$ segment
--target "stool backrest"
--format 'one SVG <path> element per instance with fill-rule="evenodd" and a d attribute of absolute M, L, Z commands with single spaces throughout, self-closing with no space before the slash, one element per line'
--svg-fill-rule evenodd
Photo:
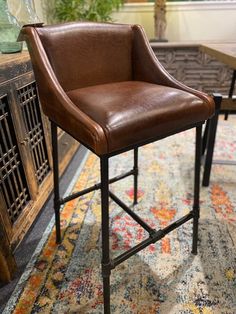
<path fill-rule="evenodd" d="M 73 23 L 51 26 L 42 27 L 37 29 L 40 38 L 49 60 L 59 82 L 65 91 L 88 86 L 106 83 L 132 80 L 132 30 L 130 25 L 91 23 Z"/>

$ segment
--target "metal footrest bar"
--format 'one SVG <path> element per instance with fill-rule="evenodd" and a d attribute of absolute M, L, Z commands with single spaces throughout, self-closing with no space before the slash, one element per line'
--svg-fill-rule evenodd
<path fill-rule="evenodd" d="M 130 257 L 142 250 L 146 247 L 152 243 L 154 243 L 161 239 L 170 232 L 175 229 L 189 220 L 193 218 L 193 211 L 192 211 L 186 215 L 175 222 L 166 227 L 166 228 L 155 231 L 155 233 L 147 239 L 125 252 L 115 258 L 111 261 L 111 265 L 112 269 L 114 268 L 121 263 L 126 260 Z"/>
<path fill-rule="evenodd" d="M 110 191 L 109 190 L 109 194 L 112 200 L 115 202 L 128 214 L 140 225 L 151 235 L 155 234 L 156 231 L 147 224 L 135 213 L 123 202 L 115 195 Z"/>
<path fill-rule="evenodd" d="M 75 193 L 59 200 L 60 205 L 86 194 L 99 189 L 101 188 L 101 183 L 98 183 L 91 187 L 85 189 L 81 191 Z M 112 178 L 109 180 L 109 184 L 116 182 L 131 175 L 134 175 L 136 171 L 133 169 L 128 172 Z"/>

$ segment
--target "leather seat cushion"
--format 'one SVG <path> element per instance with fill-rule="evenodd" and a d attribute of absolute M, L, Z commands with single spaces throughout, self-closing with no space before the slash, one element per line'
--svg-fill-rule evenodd
<path fill-rule="evenodd" d="M 181 129 L 191 127 L 197 123 L 206 120 L 212 113 L 212 106 L 196 96 L 181 90 L 164 86 L 138 81 L 126 81 L 124 82 L 114 83 L 99 85 L 73 90 L 66 92 L 68 96 L 76 106 L 101 126 L 107 139 L 108 153 L 123 149 L 128 146 L 144 142 L 156 137 L 163 137 Z"/>

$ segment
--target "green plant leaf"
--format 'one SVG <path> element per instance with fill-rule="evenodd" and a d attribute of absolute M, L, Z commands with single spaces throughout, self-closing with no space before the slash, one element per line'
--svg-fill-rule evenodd
<path fill-rule="evenodd" d="M 118 10 L 123 3 L 124 0 L 55 0 L 55 17 L 56 21 L 60 22 L 89 20 L 92 21 L 111 21 L 111 15 L 114 10 Z"/>

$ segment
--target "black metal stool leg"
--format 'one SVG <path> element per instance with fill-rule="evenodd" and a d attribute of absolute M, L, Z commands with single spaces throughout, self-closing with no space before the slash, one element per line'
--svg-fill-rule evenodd
<path fill-rule="evenodd" d="M 134 174 L 134 195 L 133 204 L 135 205 L 137 204 L 138 194 L 138 148 L 135 148 L 134 151 L 134 168 L 133 166 Z"/>
<path fill-rule="evenodd" d="M 106 157 L 101 157 L 101 194 L 102 216 L 102 266 L 103 288 L 104 310 L 104 314 L 110 314 L 110 281 L 111 265 L 110 261 L 109 242 L 109 172 L 108 163 L 109 159 L 105 156 Z"/>
<path fill-rule="evenodd" d="M 215 94 L 214 97 L 216 108 L 215 114 L 210 121 L 208 133 L 207 145 L 206 150 L 206 155 L 204 165 L 203 181 L 202 184 L 203 186 L 207 186 L 209 185 L 211 169 L 212 165 L 213 156 L 215 141 L 217 127 L 220 109 L 221 102 L 222 100 L 222 96 L 218 94 Z"/>
<path fill-rule="evenodd" d="M 51 127 L 52 143 L 52 147 L 53 167 L 53 171 L 54 191 L 54 207 L 55 215 L 56 235 L 56 243 L 61 243 L 61 239 L 60 220 L 60 202 L 59 181 L 59 177 L 58 156 L 58 148 L 57 129 L 57 125 L 53 122 L 51 120 Z"/>
<path fill-rule="evenodd" d="M 198 230 L 199 214 L 199 204 L 200 184 L 200 174 L 201 164 L 202 144 L 202 126 L 200 126 L 196 128 L 196 138 L 195 159 L 195 164 L 194 185 L 194 194 L 193 213 L 194 217 L 193 218 L 193 238 L 192 249 L 192 253 L 196 255 L 197 253 Z"/>

